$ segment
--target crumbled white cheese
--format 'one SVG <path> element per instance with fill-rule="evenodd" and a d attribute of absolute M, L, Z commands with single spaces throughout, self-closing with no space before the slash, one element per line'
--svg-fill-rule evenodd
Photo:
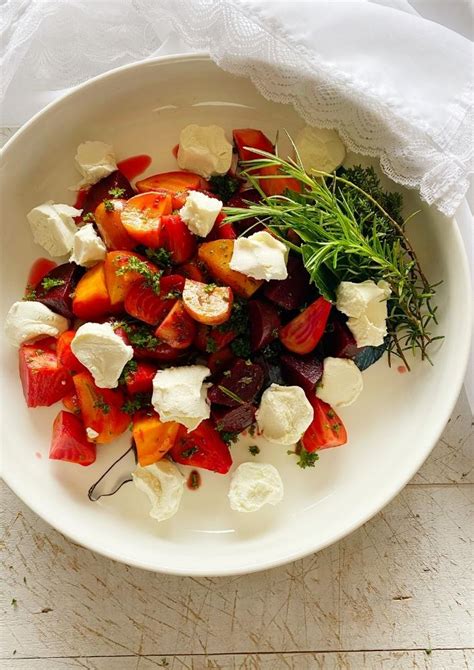
<path fill-rule="evenodd" d="M 316 389 L 316 393 L 317 397 L 334 407 L 351 405 L 357 398 L 360 394 L 363 388 L 363 380 L 362 373 L 353 361 L 349 359 L 328 357 L 324 361 L 324 368 L 323 375 Z"/>
<path fill-rule="evenodd" d="M 347 325 L 355 337 L 357 346 L 377 346 L 382 344 L 387 333 L 386 321 L 387 317 L 387 300 L 391 293 L 390 286 L 382 279 L 376 285 L 371 279 L 360 283 L 342 281 L 337 288 L 337 309 L 349 317 Z"/>
<path fill-rule="evenodd" d="M 245 462 L 240 465 L 233 474 L 228 494 L 231 508 L 236 511 L 248 513 L 257 511 L 266 504 L 275 505 L 279 503 L 282 499 L 284 494 L 284 489 L 282 480 L 278 471 L 272 464 Z"/>
<path fill-rule="evenodd" d="M 61 333 L 68 329 L 68 320 L 62 316 L 55 313 L 42 303 L 35 301 L 20 301 L 14 303 L 7 314 L 5 322 L 5 334 L 9 342 L 14 346 L 18 347 L 24 343 L 38 338 L 47 336 L 56 337 Z"/>
<path fill-rule="evenodd" d="M 287 269 L 288 247 L 266 231 L 259 231 L 247 237 L 240 237 L 234 241 L 233 252 L 230 263 L 230 268 L 255 279 L 263 279 L 268 281 L 273 279 L 282 280 L 288 277 Z"/>
<path fill-rule="evenodd" d="M 344 160 L 346 152 L 345 147 L 336 131 L 330 129 L 318 128 L 306 126 L 297 135 L 295 142 L 298 153 L 304 168 L 309 173 L 312 169 L 327 172 L 332 172 L 340 166 Z"/>
<path fill-rule="evenodd" d="M 103 240 L 97 234 L 94 228 L 93 224 L 89 223 L 80 228 L 74 235 L 72 253 L 70 257 L 70 261 L 83 266 L 87 267 L 96 263 L 104 259 L 106 255 L 107 250 Z"/>
<path fill-rule="evenodd" d="M 151 465 L 144 467 L 138 467 L 132 474 L 134 484 L 141 491 L 147 495 L 151 504 L 150 516 L 158 521 L 163 521 L 168 519 L 175 515 L 179 507 L 183 493 L 185 480 L 176 466 L 167 459 L 163 459 Z"/>
<path fill-rule="evenodd" d="M 187 427 L 188 431 L 192 431 L 204 420 L 210 417 L 210 406 L 207 399 L 207 389 L 209 385 L 202 382 L 211 374 L 207 367 L 200 365 L 190 365 L 192 366 L 173 367 L 158 371 L 153 380 L 153 390 L 152 403 L 162 422 L 175 421 Z"/>
<path fill-rule="evenodd" d="M 86 323 L 79 327 L 71 343 L 71 349 L 80 362 L 91 372 L 96 385 L 100 388 L 113 388 L 117 387 L 120 375 L 125 365 L 133 356 L 133 348 L 125 344 L 122 338 L 116 334 L 110 323 Z"/>
<path fill-rule="evenodd" d="M 90 427 L 86 427 L 86 431 L 87 437 L 89 441 L 94 441 L 99 435 L 99 433 L 97 431 Z"/>
<path fill-rule="evenodd" d="M 302 388 L 295 386 L 284 386 L 273 383 L 262 395 L 260 406 L 256 413 L 256 419 L 259 430 L 268 441 L 280 444 L 289 445 L 296 443 L 302 436 L 313 420 L 314 411 Z"/>
<path fill-rule="evenodd" d="M 196 191 L 190 191 L 183 207 L 180 209 L 179 214 L 191 232 L 200 237 L 206 237 L 211 231 L 215 223 L 216 219 L 222 208 L 222 202 L 216 198 L 212 198 L 203 193 Z"/>
<path fill-rule="evenodd" d="M 177 161 L 180 168 L 194 172 L 206 178 L 216 174 L 224 174 L 229 170 L 232 160 L 232 145 L 226 138 L 224 129 L 216 125 L 202 126 L 191 124 L 182 129 L 180 134 Z"/>
<path fill-rule="evenodd" d="M 27 215 L 33 236 L 35 242 L 40 245 L 52 256 L 62 256 L 69 253 L 72 249 L 74 237 L 77 227 L 73 217 L 79 216 L 82 211 L 68 205 L 62 204 L 54 204 L 51 202 L 47 202 L 32 209 Z"/>
<path fill-rule="evenodd" d="M 113 148 L 112 146 L 100 141 L 86 141 L 78 146 L 75 158 L 77 167 L 83 178 L 78 185 L 79 188 L 86 187 L 94 184 L 114 171 L 117 170 L 117 166 Z"/>

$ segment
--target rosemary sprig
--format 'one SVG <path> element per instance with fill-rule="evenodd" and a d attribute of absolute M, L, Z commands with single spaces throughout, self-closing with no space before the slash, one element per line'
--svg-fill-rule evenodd
<path fill-rule="evenodd" d="M 321 294 L 331 301 L 335 301 L 335 290 L 340 281 L 358 281 L 383 279 L 388 282 L 392 292 L 388 305 L 389 354 L 399 355 L 409 368 L 404 352 L 420 350 L 421 358 L 429 360 L 428 346 L 440 337 L 433 337 L 429 329 L 436 320 L 436 307 L 431 306 L 437 284 L 429 283 L 422 270 L 415 252 L 405 233 L 406 220 L 400 223 L 369 193 L 343 176 L 317 171 L 307 174 L 298 158 L 286 160 L 266 152 L 254 149 L 262 158 L 244 162 L 244 175 L 261 194 L 262 204 L 249 203 L 247 208 L 224 208 L 228 222 L 254 217 L 262 222 L 289 247 L 302 255 L 306 268 Z M 291 177 L 301 183 L 301 193 L 286 192 L 282 195 L 265 196 L 258 184 L 258 170 L 267 167 L 278 167 L 278 173 L 270 178 L 281 179 Z M 302 242 L 301 247 L 285 239 L 288 230 L 296 231 Z"/>

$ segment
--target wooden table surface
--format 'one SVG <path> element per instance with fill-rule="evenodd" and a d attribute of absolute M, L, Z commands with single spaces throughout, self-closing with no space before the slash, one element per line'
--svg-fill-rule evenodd
<path fill-rule="evenodd" d="M 474 668 L 473 621 L 473 553 L 472 548 L 474 475 L 473 470 L 474 434 L 472 416 L 463 391 L 442 437 L 419 472 L 394 501 L 369 522 L 342 541 L 316 554 L 277 569 L 246 576 L 221 578 L 187 578 L 153 574 L 113 562 L 67 540 L 31 512 L 4 484 L 1 497 L 2 557 L 2 621 L 0 670 L 151 670 L 162 667 L 171 670 L 335 670 L 408 669 L 457 670 Z"/>

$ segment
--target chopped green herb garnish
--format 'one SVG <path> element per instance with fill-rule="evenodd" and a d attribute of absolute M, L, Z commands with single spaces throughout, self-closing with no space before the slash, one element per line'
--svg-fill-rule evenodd
<path fill-rule="evenodd" d="M 120 324 L 120 325 L 124 330 L 128 338 L 131 345 L 138 348 L 149 349 L 155 349 L 160 344 L 160 340 L 154 336 L 150 330 L 145 325 L 132 325 L 126 322 L 125 322 Z"/>
<path fill-rule="evenodd" d="M 216 195 L 225 203 L 239 190 L 241 182 L 239 179 L 228 174 L 216 175 L 210 177 L 209 182 L 210 188 L 215 195 Z"/>
<path fill-rule="evenodd" d="M 127 414 L 133 414 L 138 411 L 142 409 L 150 404 L 150 397 L 146 394 L 138 393 L 132 398 L 127 399 L 125 403 L 122 406 L 122 411 Z"/>
<path fill-rule="evenodd" d="M 182 457 L 187 459 L 191 457 L 200 450 L 195 446 L 193 446 L 189 448 L 182 451 L 181 454 Z"/>
<path fill-rule="evenodd" d="M 223 372 L 223 376 L 226 377 L 230 377 L 231 375 L 231 370 L 226 370 Z"/>
<path fill-rule="evenodd" d="M 125 193 L 125 189 L 123 188 L 115 187 L 110 189 L 108 193 L 114 198 L 121 198 Z"/>
<path fill-rule="evenodd" d="M 42 288 L 46 291 L 48 291 L 54 288 L 65 284 L 65 280 L 56 278 L 49 277 L 46 277 L 42 280 L 41 284 Z"/>
<path fill-rule="evenodd" d="M 16 598 L 12 598 L 11 602 L 11 606 L 15 608 L 16 608 L 18 603 L 17 604 L 17 600 Z"/>
<path fill-rule="evenodd" d="M 223 393 L 236 402 L 240 404 L 246 404 L 245 401 L 232 391 L 226 387 L 222 385 L 217 385 L 218 389 Z"/>
<path fill-rule="evenodd" d="M 167 294 L 163 296 L 163 299 L 178 299 L 182 297 L 182 292 L 177 289 L 173 289 L 175 290 L 170 290 Z"/>
<path fill-rule="evenodd" d="M 129 377 L 133 372 L 137 370 L 138 364 L 135 360 L 132 359 L 126 363 L 119 378 L 119 384 L 124 384 L 129 381 Z"/>
<path fill-rule="evenodd" d="M 218 288 L 216 283 L 210 283 L 205 285 L 204 291 L 209 294 L 213 293 L 216 288 Z"/>
<path fill-rule="evenodd" d="M 251 351 L 249 337 L 247 334 L 234 339 L 231 343 L 230 346 L 233 352 L 236 356 L 245 358 L 250 355 Z"/>
<path fill-rule="evenodd" d="M 303 469 L 310 467 L 315 467 L 315 463 L 319 460 L 319 455 L 315 452 L 309 452 L 305 450 L 300 443 L 299 443 L 294 451 L 291 450 L 287 451 L 288 456 L 294 454 L 298 456 L 297 465 Z"/>
<path fill-rule="evenodd" d="M 111 409 L 109 404 L 106 402 L 102 396 L 99 396 L 94 403 L 94 407 L 99 409 L 105 414 L 109 414 Z"/>
<path fill-rule="evenodd" d="M 216 342 L 214 338 L 210 335 L 209 334 L 206 340 L 206 352 L 208 353 L 212 353 L 216 352 L 218 347 Z"/>
<path fill-rule="evenodd" d="M 161 271 L 155 272 L 151 270 L 148 264 L 135 256 L 130 256 L 123 265 L 116 269 L 116 274 L 119 276 L 126 274 L 128 272 L 135 272 L 141 275 L 145 279 L 146 283 L 156 294 L 160 294 L 160 285 Z"/>
<path fill-rule="evenodd" d="M 104 199 L 103 201 L 104 207 L 107 212 L 111 212 L 115 210 L 115 205 L 113 201 L 109 199 Z"/>
<path fill-rule="evenodd" d="M 228 446 L 230 446 L 235 442 L 236 442 L 239 436 L 238 432 L 223 431 L 219 433 L 221 438 Z"/>
<path fill-rule="evenodd" d="M 93 213 L 91 212 L 88 213 L 82 217 L 83 222 L 88 223 L 95 223 L 95 217 Z"/>
<path fill-rule="evenodd" d="M 251 446 L 250 445 L 248 449 L 251 455 L 252 454 L 254 456 L 258 455 L 260 453 L 260 449 L 258 446 L 254 445 Z"/>
<path fill-rule="evenodd" d="M 252 438 L 255 434 L 256 430 L 256 426 L 257 425 L 253 424 L 248 428 L 248 432 Z"/>
<path fill-rule="evenodd" d="M 150 261 L 163 268 L 167 268 L 172 265 L 171 252 L 162 247 L 158 249 L 145 248 L 145 254 Z"/>
<path fill-rule="evenodd" d="M 37 297 L 36 292 L 36 290 L 32 287 L 28 285 L 26 291 L 26 292 L 23 298 L 24 301 L 35 301 Z"/>

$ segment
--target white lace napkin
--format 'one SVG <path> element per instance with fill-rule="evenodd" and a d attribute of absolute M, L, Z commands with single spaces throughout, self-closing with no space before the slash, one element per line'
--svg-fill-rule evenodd
<path fill-rule="evenodd" d="M 472 169 L 473 137 L 473 104 L 472 42 L 416 14 L 407 0 L 6 0 L 2 6 L 2 42 L 4 49 L 1 65 L 0 106 L 3 126 L 20 125 L 53 98 L 87 78 L 123 64 L 164 53 L 205 49 L 223 69 L 250 78 L 266 98 L 292 104 L 309 124 L 337 129 L 348 148 L 363 154 L 379 157 L 383 171 L 398 183 L 419 189 L 422 198 L 447 215 L 452 215 L 466 194 Z M 472 254 L 472 233 L 465 230 L 467 251 Z"/>

